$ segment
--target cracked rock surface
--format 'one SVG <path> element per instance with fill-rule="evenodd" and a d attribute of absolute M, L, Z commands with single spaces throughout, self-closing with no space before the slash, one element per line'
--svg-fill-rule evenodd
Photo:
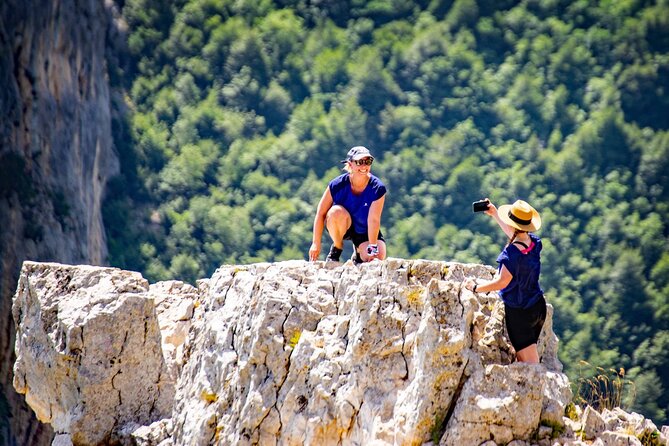
<path fill-rule="evenodd" d="M 14 302 L 14 317 L 18 330 L 15 386 L 43 421 L 53 425 L 61 444 L 97 444 L 111 440 L 126 444 L 201 445 L 368 445 L 375 444 L 420 445 L 441 438 L 441 444 L 478 444 L 490 440 L 502 442 L 530 440 L 545 419 L 559 423 L 572 394 L 556 355 L 558 343 L 549 320 L 538 344 L 543 365 L 512 364 L 514 353 L 504 333 L 503 307 L 495 296 L 471 293 L 461 286 L 466 276 L 490 277 L 493 271 L 486 266 L 419 260 L 390 259 L 358 266 L 299 261 L 220 267 L 211 278 L 199 281 L 196 288 L 175 281 L 150 285 L 138 274 L 111 268 L 25 262 Z"/>
<path fill-rule="evenodd" d="M 148 424 L 169 414 L 172 404 L 169 395 L 174 393 L 164 381 L 166 368 L 161 346 L 161 334 L 153 298 L 148 297 L 149 283 L 138 273 L 109 268 L 24 262 L 13 304 L 13 316 L 17 328 L 16 343 L 17 358 L 14 367 L 14 388 L 24 395 L 40 421 L 51 424 L 60 442 L 65 433 L 74 444 L 99 444 L 112 441 L 116 430 L 130 422 Z"/>

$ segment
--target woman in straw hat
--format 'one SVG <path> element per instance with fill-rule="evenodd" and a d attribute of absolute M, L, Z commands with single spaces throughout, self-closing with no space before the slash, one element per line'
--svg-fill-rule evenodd
<path fill-rule="evenodd" d="M 510 205 L 501 205 L 498 210 L 490 201 L 485 213 L 494 218 L 510 240 L 496 259 L 499 265 L 498 272 L 492 280 L 478 282 L 471 278 L 466 279 L 464 286 L 474 292 L 498 291 L 505 305 L 505 319 L 508 335 L 515 350 L 518 361 L 535 363 L 539 362 L 537 342 L 546 317 L 546 303 L 539 282 L 541 264 L 540 259 L 542 244 L 540 238 L 531 233 L 541 228 L 541 218 L 538 212 L 525 201 L 519 200 Z"/>

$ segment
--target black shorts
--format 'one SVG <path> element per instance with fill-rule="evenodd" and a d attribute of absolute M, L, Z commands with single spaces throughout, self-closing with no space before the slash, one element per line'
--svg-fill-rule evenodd
<path fill-rule="evenodd" d="M 537 343 L 545 320 L 547 311 L 545 298 L 542 296 L 537 303 L 528 309 L 512 308 L 505 304 L 505 319 L 508 335 L 512 345 L 517 352 L 533 344 Z"/>
<path fill-rule="evenodd" d="M 368 241 L 368 233 L 363 234 L 357 233 L 354 230 L 352 225 L 347 231 L 344 236 L 344 240 L 351 240 L 356 248 L 361 244 Z M 386 242 L 380 229 L 378 235 L 378 240 Z"/>

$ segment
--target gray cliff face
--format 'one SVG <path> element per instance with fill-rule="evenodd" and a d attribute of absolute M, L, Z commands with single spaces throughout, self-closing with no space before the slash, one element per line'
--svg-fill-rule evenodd
<path fill-rule="evenodd" d="M 79 263 L 103 264 L 106 257 L 106 243 L 101 213 L 101 205 L 106 183 L 118 170 L 118 161 L 112 147 L 110 93 L 105 55 L 108 37 L 114 25 L 109 8 L 102 0 L 77 1 L 69 0 L 38 1 L 28 0 L 5 0 L 0 3 L 0 172 L 0 325 L 0 444 L 39 444 L 51 437 L 34 419 L 20 397 L 11 389 L 14 333 L 11 317 L 11 296 L 15 289 L 21 264 L 25 259 Z"/>

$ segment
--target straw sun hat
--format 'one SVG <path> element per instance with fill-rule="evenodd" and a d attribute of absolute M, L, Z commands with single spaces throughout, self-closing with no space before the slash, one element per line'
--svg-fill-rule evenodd
<path fill-rule="evenodd" d="M 526 202 L 522 200 L 517 200 L 511 205 L 501 205 L 498 209 L 498 214 L 500 219 L 509 226 L 522 231 L 532 232 L 538 230 L 541 226 L 541 218 L 538 212 Z"/>

